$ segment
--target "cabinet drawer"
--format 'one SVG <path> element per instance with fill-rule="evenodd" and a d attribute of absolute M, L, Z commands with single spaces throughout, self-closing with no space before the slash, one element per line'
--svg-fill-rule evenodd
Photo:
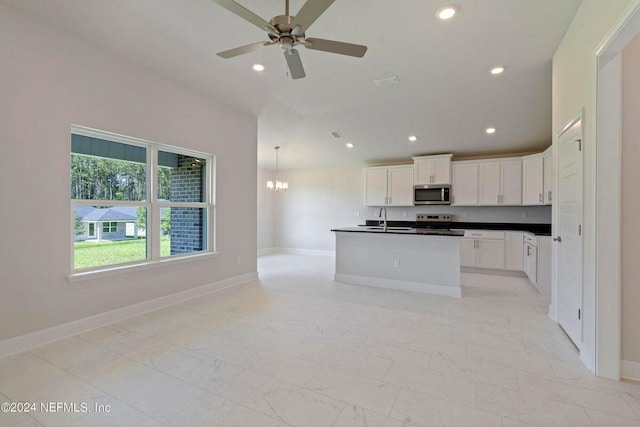
<path fill-rule="evenodd" d="M 527 243 L 533 246 L 537 247 L 538 243 L 538 240 L 536 236 L 534 235 L 529 234 L 525 234 L 524 237 L 524 241 L 526 245 Z"/>
<path fill-rule="evenodd" d="M 505 235 L 504 231 L 484 230 L 465 230 L 464 238 L 465 237 L 481 239 L 504 239 Z"/>

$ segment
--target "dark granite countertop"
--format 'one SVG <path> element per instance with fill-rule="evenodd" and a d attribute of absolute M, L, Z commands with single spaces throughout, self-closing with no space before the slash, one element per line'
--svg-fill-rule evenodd
<path fill-rule="evenodd" d="M 368 233 L 394 234 L 411 235 L 450 236 L 457 237 L 461 237 L 465 234 L 463 231 L 455 230 L 441 230 L 408 228 L 404 226 L 388 226 L 386 232 L 382 227 L 378 227 L 376 223 L 376 226 L 364 226 L 348 227 L 332 229 L 331 231 L 336 232 Z"/>
<path fill-rule="evenodd" d="M 542 236 L 551 236 L 551 224 L 531 223 L 506 223 L 484 222 L 451 222 L 449 225 L 450 229 L 461 230 L 469 229 L 484 230 L 523 231 Z M 414 221 L 387 221 L 388 227 L 404 227 L 411 228 L 416 227 L 417 223 Z M 380 222 L 377 220 L 367 220 L 365 226 L 377 226 Z"/>

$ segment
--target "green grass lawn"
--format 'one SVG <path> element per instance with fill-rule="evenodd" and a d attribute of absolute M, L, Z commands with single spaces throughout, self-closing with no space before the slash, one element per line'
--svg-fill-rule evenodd
<path fill-rule="evenodd" d="M 75 242 L 74 257 L 74 269 L 80 269 L 139 261 L 146 259 L 146 239 L 131 239 L 133 240 L 115 241 L 111 242 L 107 241 L 97 242 Z M 166 256 L 170 255 L 170 239 L 168 235 L 161 238 L 161 256 Z"/>

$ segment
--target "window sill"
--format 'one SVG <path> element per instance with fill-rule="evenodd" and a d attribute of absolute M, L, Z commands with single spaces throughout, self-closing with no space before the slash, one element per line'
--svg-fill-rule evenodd
<path fill-rule="evenodd" d="M 80 271 L 72 273 L 67 276 L 67 282 L 73 283 L 96 279 L 131 272 L 153 269 L 159 266 L 178 264 L 217 257 L 218 252 L 206 252 L 204 253 L 194 254 L 181 256 L 177 256 L 156 260 L 145 261 L 136 263 L 113 266 L 87 271 Z"/>

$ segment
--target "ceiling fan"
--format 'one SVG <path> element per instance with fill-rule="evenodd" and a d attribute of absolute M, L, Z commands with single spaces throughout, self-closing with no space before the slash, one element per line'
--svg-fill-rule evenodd
<path fill-rule="evenodd" d="M 353 44 L 330 40 L 306 37 L 305 32 L 317 19 L 335 0 L 307 0 L 296 16 L 289 15 L 289 0 L 285 0 L 285 14 L 276 16 L 268 22 L 233 0 L 212 0 L 216 3 L 249 22 L 266 31 L 270 40 L 265 42 L 259 42 L 217 53 L 221 57 L 227 59 L 258 50 L 266 46 L 279 45 L 284 51 L 284 55 L 292 78 L 297 80 L 306 76 L 298 51 L 294 47 L 301 45 L 309 49 L 357 57 L 363 57 L 367 50 L 367 46 Z"/>

